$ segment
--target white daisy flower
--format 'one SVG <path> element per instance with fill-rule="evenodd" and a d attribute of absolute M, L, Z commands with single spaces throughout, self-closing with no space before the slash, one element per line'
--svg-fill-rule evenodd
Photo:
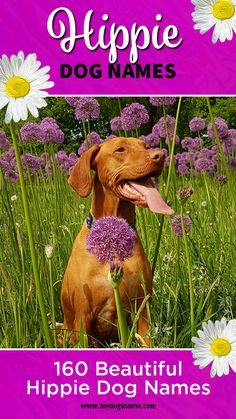
<path fill-rule="evenodd" d="M 229 374 L 229 367 L 236 373 L 236 320 L 231 320 L 227 323 L 226 319 L 223 317 L 221 321 L 203 323 L 202 329 L 197 332 L 199 337 L 193 337 L 192 340 L 196 346 L 193 350 L 193 356 L 195 359 L 194 364 L 199 366 L 202 369 L 212 363 L 211 372 L 210 374 L 212 378 L 216 375 L 220 376 Z"/>
<path fill-rule="evenodd" d="M 236 0 L 192 0 L 192 2 L 195 6 L 195 10 L 192 14 L 193 20 L 195 22 L 194 29 L 200 30 L 200 33 L 203 34 L 213 27 L 214 27 L 212 38 L 212 42 L 215 43 L 219 40 L 223 42 L 227 40 L 232 40 L 234 31 L 236 34 Z"/>
<path fill-rule="evenodd" d="M 39 117 L 38 110 L 39 109 L 46 106 L 46 102 L 44 99 L 48 93 L 42 90 L 54 87 L 54 83 L 48 81 L 50 76 L 46 73 L 51 69 L 47 66 L 40 68 L 41 63 L 37 59 L 36 54 L 29 54 L 25 59 L 22 50 L 17 56 L 13 55 L 9 58 L 4 54 L 0 60 L 0 109 L 7 107 L 5 119 L 5 123 L 9 123 L 12 119 L 16 122 L 20 120 L 26 120 L 28 116 L 28 111 L 35 117 Z"/>

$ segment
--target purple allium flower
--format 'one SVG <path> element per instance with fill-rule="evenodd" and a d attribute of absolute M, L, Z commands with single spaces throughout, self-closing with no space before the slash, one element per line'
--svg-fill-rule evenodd
<path fill-rule="evenodd" d="M 31 122 L 28 122 L 21 127 L 20 132 L 21 137 L 22 141 L 26 142 L 37 141 L 42 141 L 43 134 L 41 128 L 39 124 Z"/>
<path fill-rule="evenodd" d="M 184 187 L 180 188 L 177 192 L 177 196 L 180 202 L 183 203 L 193 194 L 194 190 L 192 187 Z"/>
<path fill-rule="evenodd" d="M 149 100 L 152 105 L 157 107 L 166 106 L 172 106 L 176 101 L 176 97 L 150 97 Z"/>
<path fill-rule="evenodd" d="M 147 123 L 149 120 L 149 115 L 147 110 L 144 105 L 143 105 L 139 103 L 133 103 L 129 105 L 128 105 L 123 109 L 121 117 L 122 118 L 122 122 L 124 123 L 127 130 L 134 130 L 140 128 L 142 124 Z"/>
<path fill-rule="evenodd" d="M 145 135 L 140 136 L 140 140 L 141 138 L 148 146 L 152 148 L 156 148 L 160 143 L 160 138 L 155 136 L 156 135 L 152 135 L 154 134 L 152 133 L 146 136 L 143 136 Z"/>
<path fill-rule="evenodd" d="M 105 141 L 115 138 L 117 138 L 117 136 L 115 135 L 110 134 L 112 135 L 107 136 L 105 140 Z"/>
<path fill-rule="evenodd" d="M 220 184 L 224 184 L 228 182 L 228 177 L 225 175 L 216 174 L 215 177 L 215 178 Z"/>
<path fill-rule="evenodd" d="M 236 171 L 236 158 L 232 157 L 230 157 L 229 160 L 229 166 L 231 170 Z"/>
<path fill-rule="evenodd" d="M 180 139 L 178 135 L 176 135 L 175 140 L 175 144 L 179 144 L 180 143 Z M 173 137 L 172 135 L 169 139 L 169 140 L 172 144 L 173 138 Z M 168 144 L 168 140 L 166 137 L 165 143 Z"/>
<path fill-rule="evenodd" d="M 60 150 L 56 155 L 59 162 L 62 162 L 67 161 L 68 157 L 65 151 L 64 150 Z"/>
<path fill-rule="evenodd" d="M 194 164 L 195 170 L 198 172 L 204 172 L 213 173 L 215 170 L 215 163 L 210 160 L 212 159 L 201 157 L 197 159 Z"/>
<path fill-rule="evenodd" d="M 9 148 L 9 143 L 7 139 L 6 135 L 4 131 L 0 131 L 0 149 L 5 149 Z"/>
<path fill-rule="evenodd" d="M 170 163 L 170 158 L 168 155 L 165 159 L 164 165 L 167 167 L 169 167 Z"/>
<path fill-rule="evenodd" d="M 221 118 L 214 118 L 215 123 L 218 135 L 220 139 L 222 139 L 226 137 L 228 133 L 228 128 L 227 124 L 225 120 Z M 213 128 L 213 124 L 211 123 L 209 123 L 207 131 L 208 132 L 208 136 L 212 139 L 215 139 L 215 134 Z"/>
<path fill-rule="evenodd" d="M 179 153 L 176 157 L 177 159 L 179 164 L 188 164 L 194 162 L 196 155 L 194 152 L 191 151 L 187 152 Z"/>
<path fill-rule="evenodd" d="M 228 132 L 228 136 L 229 140 L 233 141 L 236 146 L 236 129 L 229 129 Z"/>
<path fill-rule="evenodd" d="M 38 174 L 40 169 L 40 165 L 37 157 L 30 154 L 31 153 L 27 153 L 24 155 L 20 155 L 21 159 L 22 167 L 26 176 L 28 175 L 28 171 L 31 176 L 35 174 Z M 27 168 L 28 165 L 28 170 Z"/>
<path fill-rule="evenodd" d="M 162 147 L 162 151 L 165 157 L 166 159 L 168 155 L 168 153 L 167 149 L 163 148 Z"/>
<path fill-rule="evenodd" d="M 190 122 L 189 125 L 190 130 L 193 132 L 204 130 L 206 125 L 205 126 L 205 122 L 202 118 L 198 117 L 193 118 Z"/>
<path fill-rule="evenodd" d="M 181 142 L 182 148 L 189 151 L 195 151 L 199 150 L 200 146 L 201 146 L 202 142 L 201 138 L 197 138 L 185 137 Z"/>
<path fill-rule="evenodd" d="M 214 154 L 211 158 L 211 161 L 216 167 L 219 162 L 220 160 L 220 155 L 217 153 L 218 154 Z"/>
<path fill-rule="evenodd" d="M 94 98 L 90 97 L 81 97 L 78 102 L 75 108 L 75 113 L 76 119 L 81 120 L 90 119 L 94 120 L 98 118 L 99 118 L 100 112 L 100 105 L 98 101 Z"/>
<path fill-rule="evenodd" d="M 181 220 L 181 215 L 177 215 L 171 218 L 171 222 L 173 233 L 177 236 L 182 236 L 183 234 L 183 232 Z M 191 220 L 189 216 L 184 215 L 183 217 L 185 229 L 185 233 L 189 233 L 191 226 Z"/>
<path fill-rule="evenodd" d="M 119 262 L 112 262 L 110 265 L 110 271 L 113 272 L 117 272 L 122 270 L 122 263 L 118 261 Z"/>
<path fill-rule="evenodd" d="M 157 122 L 153 127 L 152 130 L 152 135 L 159 140 L 160 143 L 160 137 L 159 126 Z"/>
<path fill-rule="evenodd" d="M 76 153 L 72 152 L 73 153 L 70 153 L 68 158 L 69 160 L 70 165 L 74 166 L 77 162 L 78 160 L 78 155 L 77 157 Z"/>
<path fill-rule="evenodd" d="M 121 262 L 132 256 L 134 249 L 136 238 L 135 232 L 129 225 L 126 220 L 118 217 L 108 216 L 95 221 L 92 226 L 90 233 L 87 238 L 87 250 L 95 256 L 99 262 L 111 264 L 118 261 Z"/>
<path fill-rule="evenodd" d="M 159 133 L 160 137 L 165 138 L 166 138 L 167 130 L 170 138 L 171 141 L 172 139 L 174 134 L 175 122 L 175 118 L 169 115 L 166 115 L 166 117 L 161 117 L 160 119 L 156 125 L 158 125 Z"/>
<path fill-rule="evenodd" d="M 114 117 L 110 122 L 111 130 L 114 131 L 121 131 L 125 129 L 124 122 L 123 122 L 121 117 L 117 116 L 118 117 Z"/>
<path fill-rule="evenodd" d="M 103 142 L 99 135 L 95 132 L 91 132 L 91 133 L 87 135 L 86 140 L 84 140 L 80 147 L 79 146 L 78 153 L 80 156 L 91 147 L 96 144 L 100 144 Z"/>
<path fill-rule="evenodd" d="M 55 154 L 55 159 L 59 166 L 61 172 L 63 172 L 68 173 L 70 166 L 68 161 L 68 157 L 64 150 L 62 150 Z"/>
<path fill-rule="evenodd" d="M 44 143 L 53 143 L 60 144 L 64 142 L 64 134 L 57 124 L 55 120 L 53 118 L 47 117 L 42 120 L 40 124 L 41 134 L 41 141 Z"/>
<path fill-rule="evenodd" d="M 214 149 L 203 148 L 199 153 L 196 154 L 198 154 L 198 158 L 210 158 L 214 156 L 217 152 L 217 149 L 214 148 Z"/>
<path fill-rule="evenodd" d="M 16 165 L 14 148 L 12 147 L 8 149 L 8 150 L 1 154 L 0 163 L 4 176 L 5 179 L 8 180 L 15 182 L 18 181 L 19 177 L 18 173 L 16 169 Z"/>
<path fill-rule="evenodd" d="M 180 164 L 179 166 L 178 164 L 177 170 L 180 175 L 185 175 L 190 173 L 190 171 L 189 167 L 185 164 Z"/>
<path fill-rule="evenodd" d="M 47 153 L 42 153 L 38 158 L 38 162 L 41 167 L 42 167 L 43 169 L 46 164 L 47 159 L 48 157 Z"/>
<path fill-rule="evenodd" d="M 17 182 L 19 179 L 19 175 L 16 171 L 12 170 L 10 171 L 6 174 L 3 174 L 6 176 L 3 176 L 7 179 L 5 180 L 10 180 L 12 182 Z"/>
<path fill-rule="evenodd" d="M 77 106 L 78 102 L 79 101 L 81 97 L 65 97 L 66 102 L 70 105 L 70 106 L 75 108 Z"/>
<path fill-rule="evenodd" d="M 227 137 L 224 138 L 221 143 L 222 144 L 222 148 L 226 156 L 234 151 L 236 151 L 236 129 L 230 129 L 229 128 Z"/>

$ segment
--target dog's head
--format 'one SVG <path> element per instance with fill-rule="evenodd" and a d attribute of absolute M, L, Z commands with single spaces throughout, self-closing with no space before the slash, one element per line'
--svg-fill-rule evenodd
<path fill-rule="evenodd" d="M 93 181 L 91 173 L 91 169 L 96 171 L 103 188 L 117 196 L 120 199 L 129 201 L 136 205 L 144 207 L 149 207 L 151 211 L 169 215 L 173 214 L 173 210 L 167 206 L 156 189 L 151 178 L 159 176 L 163 170 L 164 164 L 164 153 L 160 150 L 155 150 L 148 147 L 143 140 L 122 137 L 109 140 L 99 145 L 95 145 L 82 155 L 78 162 L 73 169 L 69 178 L 69 183 L 80 197 L 87 197 L 90 193 L 92 189 Z"/>

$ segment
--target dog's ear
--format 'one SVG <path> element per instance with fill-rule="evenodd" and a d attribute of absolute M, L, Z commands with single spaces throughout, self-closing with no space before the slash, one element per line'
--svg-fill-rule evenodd
<path fill-rule="evenodd" d="M 93 180 L 92 180 L 91 170 L 93 161 L 98 152 L 100 148 L 100 145 L 95 145 L 87 151 L 83 153 L 79 160 L 76 164 L 72 171 L 68 180 L 69 185 L 74 189 L 79 196 L 85 198 L 91 193 Z"/>

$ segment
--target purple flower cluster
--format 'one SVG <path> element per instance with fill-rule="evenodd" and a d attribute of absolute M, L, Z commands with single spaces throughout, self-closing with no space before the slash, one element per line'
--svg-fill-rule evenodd
<path fill-rule="evenodd" d="M 182 224 L 181 219 L 181 215 L 177 215 L 171 218 L 171 222 L 172 228 L 174 235 L 178 236 L 182 236 L 183 234 Z M 189 233 L 190 232 L 191 224 L 191 220 L 189 216 L 185 215 L 183 216 L 184 226 L 185 233 Z"/>
<path fill-rule="evenodd" d="M 111 130 L 114 131 L 122 131 L 126 129 L 121 117 L 117 116 L 118 117 L 114 117 L 110 122 Z"/>
<path fill-rule="evenodd" d="M 57 124 L 55 120 L 53 118 L 47 117 L 48 118 L 44 118 L 40 124 L 41 133 L 42 133 L 41 141 L 44 143 L 49 143 L 62 144 L 64 141 L 64 134 Z"/>
<path fill-rule="evenodd" d="M 194 190 L 192 187 L 184 187 L 180 188 L 177 192 L 177 196 L 180 202 L 183 203 L 193 194 Z"/>
<path fill-rule="evenodd" d="M 227 137 L 226 137 L 222 140 L 221 141 L 221 145 L 225 155 L 228 155 L 233 152 L 236 151 L 236 129 L 229 129 L 228 132 Z"/>
<path fill-rule="evenodd" d="M 26 177 L 28 173 L 31 176 L 35 174 L 38 174 L 40 170 L 40 164 L 38 160 L 38 157 L 34 156 L 29 153 L 24 154 L 26 155 L 21 155 L 21 163 Z M 16 163 L 15 164 L 16 166 Z"/>
<path fill-rule="evenodd" d="M 140 140 L 141 138 L 149 147 L 154 148 L 158 147 L 160 143 L 160 137 L 155 136 L 153 133 L 152 133 L 145 136 L 140 136 Z"/>
<path fill-rule="evenodd" d="M 236 158 L 234 157 L 229 157 L 229 166 L 231 170 L 236 171 Z"/>
<path fill-rule="evenodd" d="M 159 131 L 159 136 L 162 138 L 166 138 L 166 141 L 168 135 L 171 142 L 173 139 L 175 124 L 175 118 L 169 115 L 166 115 L 166 117 L 161 117 L 157 124 L 156 123 L 155 129 Z"/>
<path fill-rule="evenodd" d="M 80 99 L 80 97 L 65 97 L 66 102 L 67 102 L 70 106 L 75 108 L 77 105 Z"/>
<path fill-rule="evenodd" d="M 78 150 L 78 153 L 80 156 L 91 147 L 96 144 L 101 144 L 103 141 L 100 137 L 96 132 L 90 132 L 92 133 L 88 134 L 86 138 L 81 145 Z"/>
<path fill-rule="evenodd" d="M 43 136 L 41 128 L 39 124 L 31 122 L 28 122 L 21 127 L 20 132 L 21 140 L 25 142 L 39 141 L 42 142 L 43 138 Z"/>
<path fill-rule="evenodd" d="M 25 178 L 41 173 L 47 177 L 53 170 L 53 165 L 57 164 L 61 172 L 69 175 L 74 166 L 78 160 L 78 156 L 74 153 L 70 153 L 69 156 L 63 151 L 60 151 L 53 156 L 51 156 L 46 153 L 44 153 L 39 156 L 35 156 L 29 153 L 24 154 L 26 155 L 21 155 L 21 162 Z M 11 148 L 2 154 L 0 160 L 0 165 L 3 171 L 6 180 L 17 181 L 19 180 L 19 176 L 16 161 L 14 150 L 15 149 Z"/>
<path fill-rule="evenodd" d="M 131 104 L 126 106 L 122 111 L 121 117 L 122 121 L 122 122 L 127 130 L 134 130 L 140 128 L 142 124 L 147 123 L 149 120 L 149 115 L 147 110 L 144 105 L 143 105 L 139 103 L 133 103 Z"/>
<path fill-rule="evenodd" d="M 0 161 L 0 165 L 2 169 L 5 179 L 14 182 L 19 180 L 19 177 L 18 172 L 16 167 L 15 154 L 14 149 L 12 146 L 10 149 L 5 152 L 1 154 Z"/>
<path fill-rule="evenodd" d="M 49 143 L 62 144 L 64 141 L 64 134 L 54 119 L 50 117 L 47 117 L 42 120 L 40 124 L 29 122 L 25 124 L 21 127 L 20 133 L 22 141 L 26 142 L 37 141 L 44 143 Z"/>
<path fill-rule="evenodd" d="M 69 175 L 74 167 L 78 160 L 78 156 L 74 153 L 70 153 L 69 156 L 63 151 L 59 151 L 55 156 L 55 159 L 59 166 L 61 172 L 66 174 Z"/>
<path fill-rule="evenodd" d="M 190 131 L 195 132 L 204 130 L 206 125 L 205 126 L 205 122 L 202 118 L 196 117 L 192 119 L 189 124 Z"/>
<path fill-rule="evenodd" d="M 81 120 L 91 119 L 92 120 L 99 118 L 100 112 L 100 107 L 99 103 L 95 98 L 89 97 L 81 97 L 76 104 L 75 109 L 75 113 L 76 119 Z"/>
<path fill-rule="evenodd" d="M 0 149 L 8 149 L 9 147 L 9 143 L 7 139 L 6 135 L 4 131 L 0 131 Z"/>
<path fill-rule="evenodd" d="M 189 137 L 185 137 L 181 142 L 182 148 L 189 151 L 198 151 L 202 144 L 202 139 L 197 137 L 195 138 Z"/>
<path fill-rule="evenodd" d="M 158 107 L 166 106 L 170 106 L 174 105 L 176 101 L 176 97 L 150 97 L 149 100 L 152 105 Z"/>
<path fill-rule="evenodd" d="M 152 130 L 152 134 L 160 143 L 160 137 L 159 124 L 157 123 L 153 126 Z"/>
<path fill-rule="evenodd" d="M 228 177 L 225 175 L 216 174 L 215 176 L 215 180 L 219 182 L 220 184 L 224 184 L 228 182 Z"/>
<path fill-rule="evenodd" d="M 214 118 L 214 120 L 218 135 L 220 139 L 225 139 L 223 138 L 227 137 L 228 132 L 228 128 L 227 124 L 225 120 L 221 118 Z M 215 139 L 215 133 L 213 129 L 213 124 L 211 123 L 209 123 L 207 131 L 208 135 L 211 139 Z"/>
<path fill-rule="evenodd" d="M 90 233 L 87 238 L 87 250 L 95 256 L 99 262 L 111 264 L 115 262 L 121 262 L 132 256 L 134 249 L 136 238 L 136 233 L 129 225 L 125 219 L 111 216 L 100 219 L 93 223 Z"/>
<path fill-rule="evenodd" d="M 215 169 L 214 161 L 213 163 L 210 159 L 204 158 L 203 157 L 196 160 L 194 165 L 196 172 L 203 172 L 214 173 Z"/>
<path fill-rule="evenodd" d="M 213 173 L 216 169 L 217 164 L 219 160 L 219 156 L 217 151 L 217 147 L 214 146 L 210 149 L 204 148 L 200 151 L 196 152 L 192 151 L 177 153 L 174 158 L 178 173 L 182 175 L 189 174 L 191 170 L 195 174 L 199 172 L 204 172 Z"/>

